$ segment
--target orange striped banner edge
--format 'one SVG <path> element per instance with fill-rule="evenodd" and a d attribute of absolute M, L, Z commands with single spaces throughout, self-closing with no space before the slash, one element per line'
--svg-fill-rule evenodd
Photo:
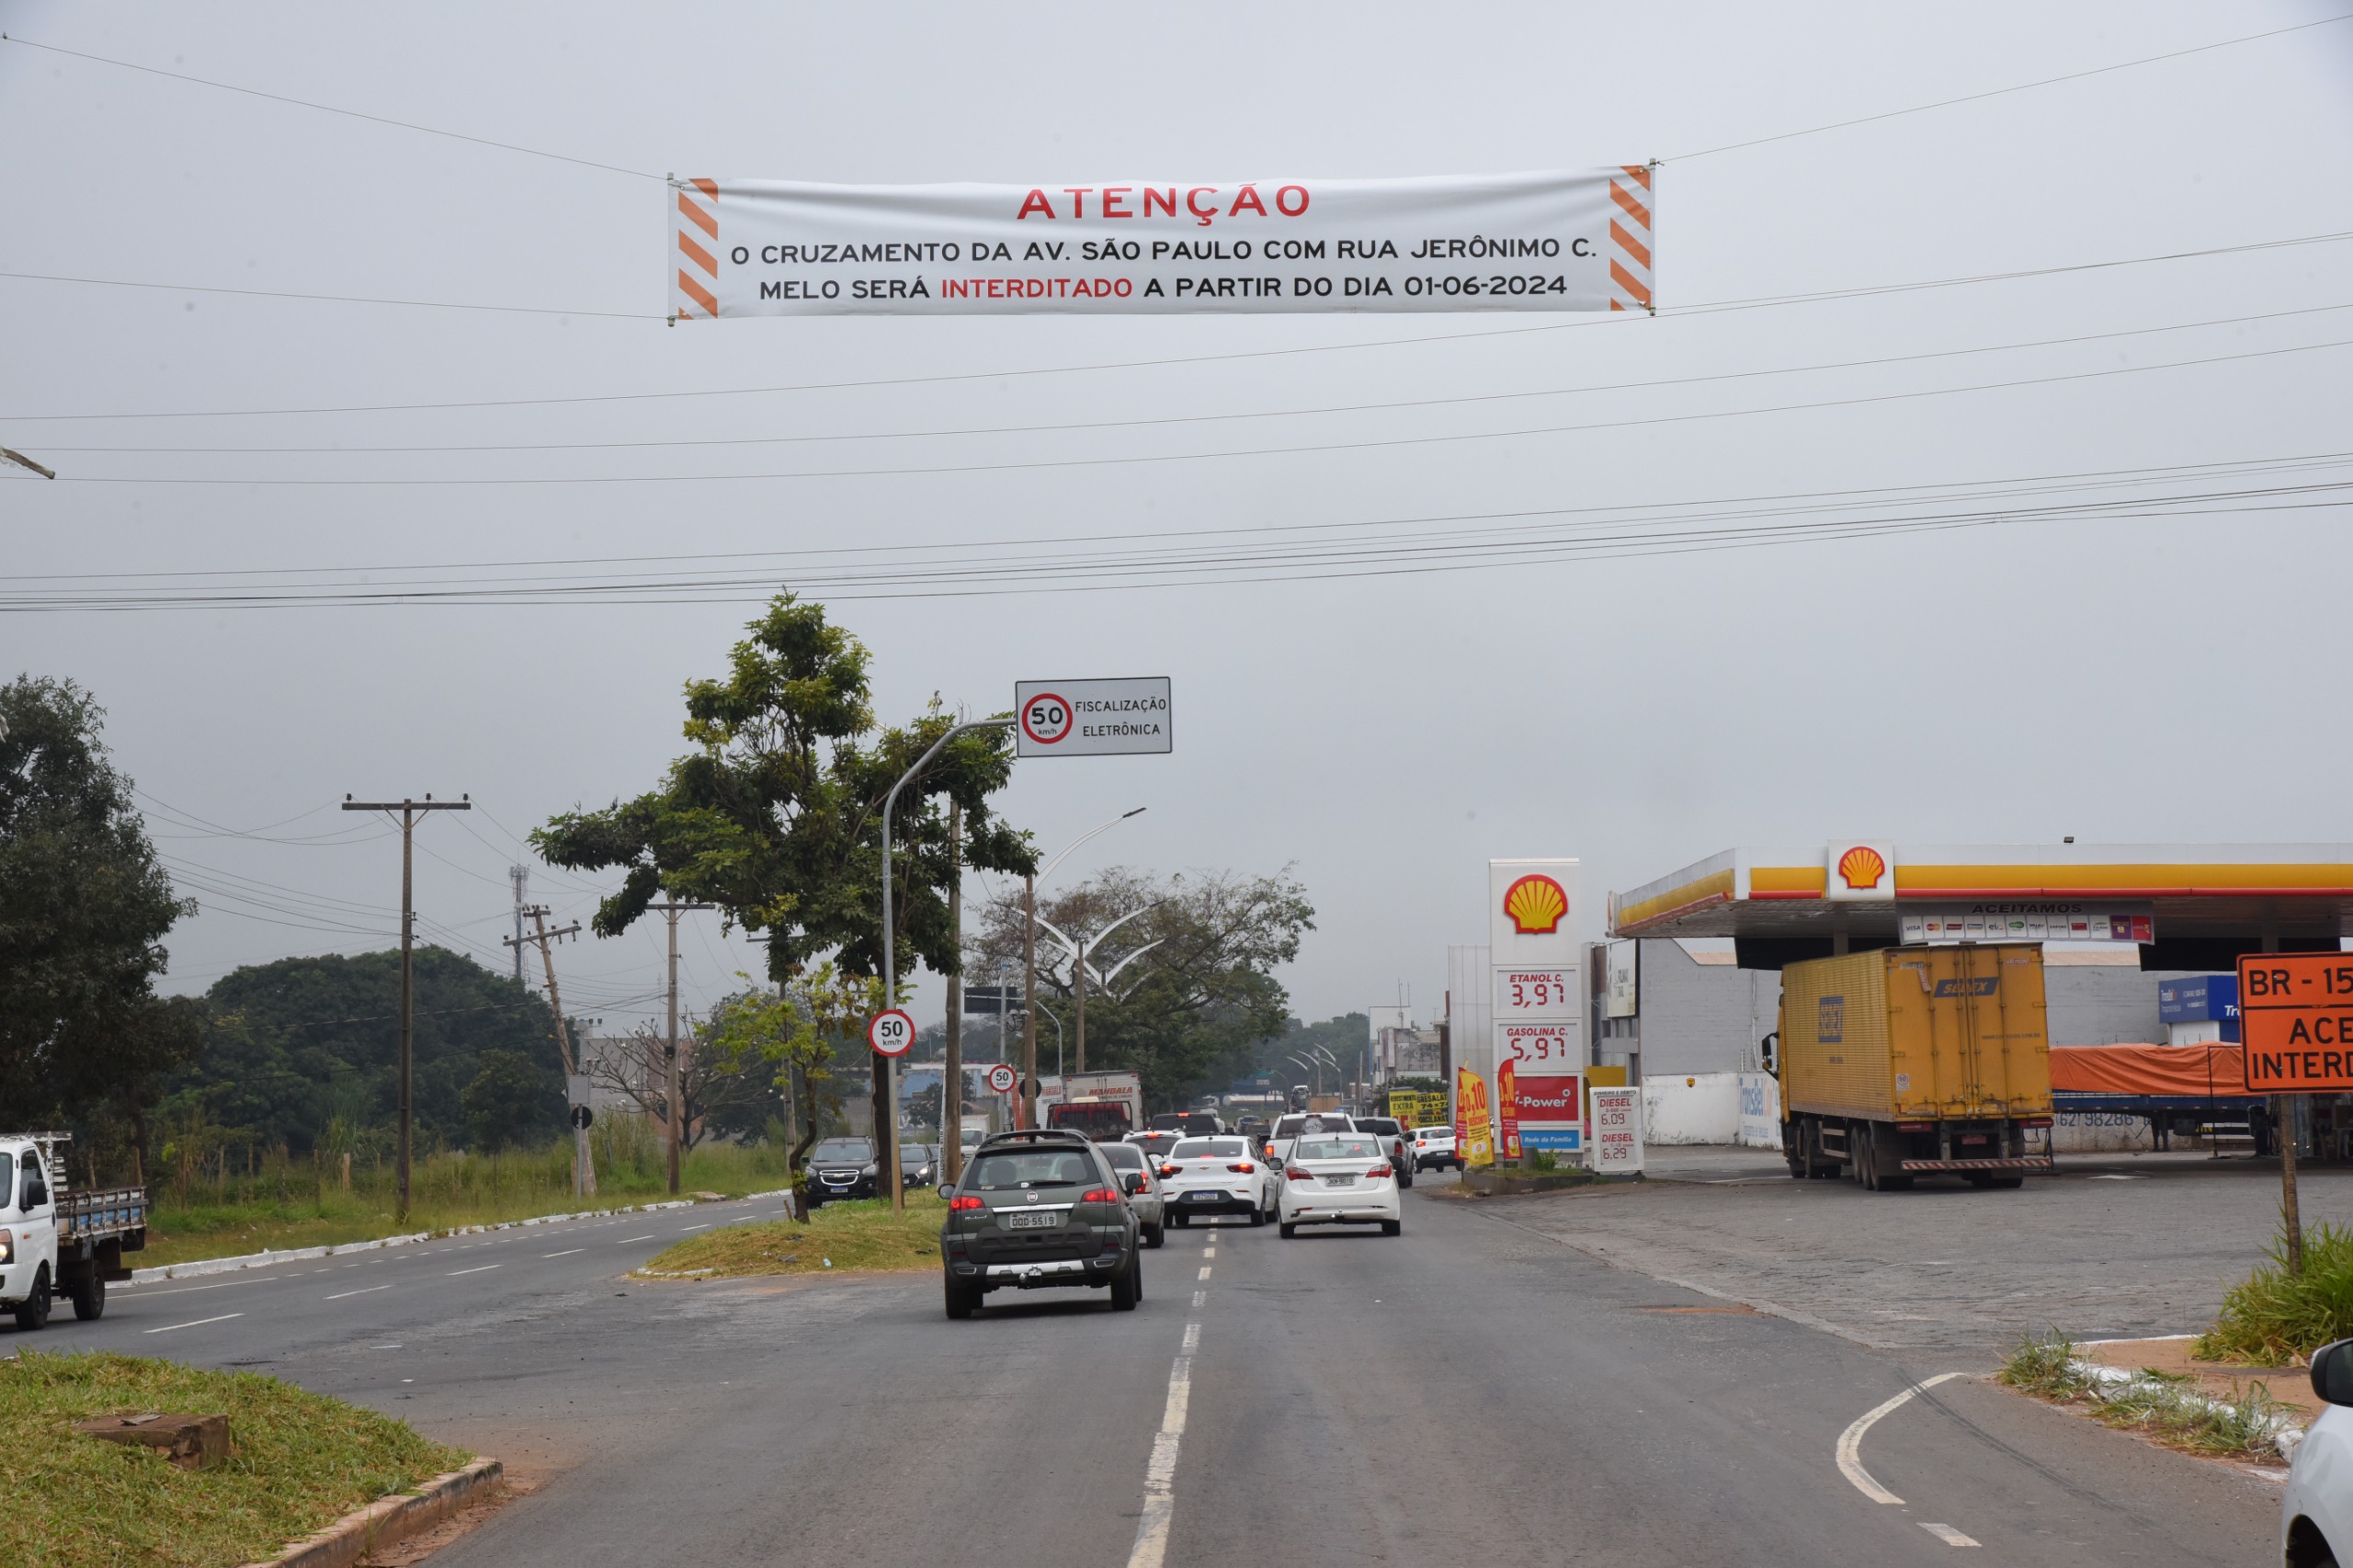
<path fill-rule="evenodd" d="M 1632 178 L 1646 191 L 1652 188 L 1651 170 L 1645 165 L 1622 165 L 1623 172 Z"/>
<path fill-rule="evenodd" d="M 1613 218 L 1609 224 L 1609 231 L 1613 240 L 1647 271 L 1653 265 L 1651 254 L 1646 244 L 1637 240 Z"/>
<path fill-rule="evenodd" d="M 682 268 L 677 275 L 677 281 L 681 290 L 703 308 L 710 315 L 716 317 L 718 313 L 718 303 L 714 296 Z"/>
<path fill-rule="evenodd" d="M 1610 263 L 1610 273 L 1613 282 L 1639 303 L 1647 309 L 1651 303 L 1650 290 L 1628 272 L 1620 262 L 1613 258 Z"/>
<path fill-rule="evenodd" d="M 1648 210 L 1633 198 L 1623 187 L 1613 180 L 1610 185 L 1610 193 L 1614 200 L 1638 223 L 1645 229 L 1652 227 L 1651 214 Z"/>

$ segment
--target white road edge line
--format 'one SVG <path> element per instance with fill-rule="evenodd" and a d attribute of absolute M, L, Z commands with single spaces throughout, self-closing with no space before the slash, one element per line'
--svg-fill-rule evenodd
<path fill-rule="evenodd" d="M 344 1299 L 360 1294 L 370 1293 L 392 1288 L 391 1284 L 358 1289 L 327 1296 L 322 1299 L 328 1301 L 333 1301 Z"/>
<path fill-rule="evenodd" d="M 1156 1436 L 1148 1467 L 1138 1528 L 1128 1562 L 1128 1568 L 1162 1568 L 1173 1516 L 1173 1481 L 1188 1415 L 1191 1362 L 1199 1343 L 1201 1324 L 1197 1321 L 1187 1323 L 1180 1351 L 1173 1363 L 1162 1426 Z"/>
<path fill-rule="evenodd" d="M 216 1323 L 244 1316 L 244 1312 L 239 1312 L 181 1324 L 161 1326 L 142 1331 L 148 1335 Z"/>
<path fill-rule="evenodd" d="M 1860 1441 L 1872 1426 L 1924 1391 L 1966 1374 L 1957 1371 L 1938 1374 L 1916 1383 L 1863 1415 L 1846 1428 L 1836 1442 L 1836 1453 L 1837 1468 L 1849 1482 L 1869 1499 L 1878 1504 L 1901 1506 L 1904 1500 L 1879 1483 L 1860 1463 Z"/>
<path fill-rule="evenodd" d="M 1949 1546 L 1959 1548 L 1963 1547 L 1973 1548 L 1982 1546 L 1979 1541 L 1947 1524 L 1921 1522 L 1920 1527 Z"/>
<path fill-rule="evenodd" d="M 498 1268 L 504 1266 L 494 1264 L 484 1266 L 479 1266 L 450 1272 L 447 1277 L 455 1277 Z"/>

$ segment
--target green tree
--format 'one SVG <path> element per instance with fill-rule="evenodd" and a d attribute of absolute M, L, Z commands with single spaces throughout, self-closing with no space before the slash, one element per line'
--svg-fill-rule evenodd
<path fill-rule="evenodd" d="M 472 1150 L 483 1153 L 547 1138 L 562 1124 L 564 1100 L 550 1072 L 528 1057 L 513 1051 L 493 1050 L 478 1056 L 479 1070 L 459 1095 Z"/>
<path fill-rule="evenodd" d="M 838 1085 L 865 1074 L 864 1023 L 882 1005 L 879 980 L 840 973 L 829 960 L 786 981 L 775 994 L 756 988 L 729 998 L 714 1008 L 701 1043 L 716 1074 L 751 1074 L 764 1070 L 771 1085 L 789 1099 L 794 1135 L 787 1164 L 794 1175 L 796 1218 L 806 1220 L 805 1195 L 801 1189 L 804 1162 L 825 1125 L 839 1115 L 843 1102 Z"/>
<path fill-rule="evenodd" d="M 71 682 L 24 676 L 0 688 L 0 1100 L 17 1125 L 85 1118 L 110 1108 L 135 1120 L 156 1099 L 160 1078 L 193 1053 L 199 1038 L 187 1015 L 156 998 L 152 984 L 166 965 L 164 936 L 194 904 L 176 899 L 131 799 L 132 784 L 113 765 L 99 737 L 104 714 L 91 697 Z"/>
<path fill-rule="evenodd" d="M 881 971 L 880 814 L 887 790 L 955 721 L 938 713 L 878 732 L 870 703 L 869 653 L 858 640 L 788 592 L 779 595 L 733 651 L 726 676 L 687 684 L 685 736 L 696 749 L 676 761 L 654 790 L 603 809 L 559 814 L 532 838 L 549 862 L 574 869 L 623 869 L 623 886 L 599 906 L 594 928 L 608 937 L 626 930 L 659 894 L 712 903 L 746 929 L 768 933 L 768 978 L 782 982 L 829 951 L 839 971 L 867 976 Z M 962 806 L 964 862 L 1017 876 L 1035 869 L 1029 839 L 993 817 L 986 800 L 1010 778 L 1011 749 L 1002 731 L 960 737 L 901 795 L 893 822 L 894 919 L 903 971 L 918 960 L 941 973 L 954 972 L 959 960 L 945 896 L 952 871 L 943 798 Z"/>
<path fill-rule="evenodd" d="M 1170 1107 L 1246 1069 L 1260 1043 L 1283 1035 L 1289 998 L 1272 971 L 1295 958 L 1314 913 L 1302 886 L 1287 872 L 1254 878 L 1222 872 L 1162 879 L 1115 867 L 1066 893 L 1040 903 L 1041 920 L 1074 939 L 1141 909 L 1148 912 L 1120 926 L 1104 950 L 1087 952 L 1088 969 L 1113 980 L 1108 994 L 1090 983 L 1086 1009 L 1088 1068 L 1137 1070 L 1151 1106 Z M 985 912 L 972 957 L 983 969 L 1020 957 L 1023 911 L 1015 893 L 994 903 Z M 1040 994 L 1072 1029 L 1072 956 L 1042 929 L 1039 942 Z"/>
<path fill-rule="evenodd" d="M 397 950 L 290 959 L 237 969 L 213 984 L 203 1001 L 205 1026 L 202 1055 L 174 1082 L 174 1090 L 200 1097 L 206 1114 L 239 1141 L 287 1144 L 299 1153 L 322 1144 L 337 1153 L 371 1147 L 367 1131 L 391 1124 L 397 1106 L 399 961 Z M 536 1065 L 560 1100 L 559 1060 L 547 1004 L 511 979 L 445 949 L 423 947 L 415 950 L 414 1106 L 420 1143 L 465 1142 L 471 1136 L 461 1094 L 481 1074 L 487 1052 L 510 1052 Z M 561 1131 L 561 1104 L 546 1131 Z"/>

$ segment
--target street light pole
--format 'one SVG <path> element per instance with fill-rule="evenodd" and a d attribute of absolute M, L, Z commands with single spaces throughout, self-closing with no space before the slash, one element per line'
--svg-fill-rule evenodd
<path fill-rule="evenodd" d="M 892 821 L 898 791 L 925 770 L 949 742 L 963 734 L 987 729 L 1011 728 L 1011 717 L 963 722 L 945 732 L 892 787 L 884 800 L 881 820 L 881 895 L 884 1006 L 897 1006 L 892 904 Z M 876 1142 L 882 1158 L 887 1162 L 893 1211 L 904 1212 L 904 1180 L 896 1148 L 897 1078 L 896 1057 L 885 1057 L 881 1068 L 884 1088 L 877 1117 Z"/>
<path fill-rule="evenodd" d="M 1021 1092 L 1024 1125 L 1034 1129 L 1038 1124 L 1037 1101 L 1035 1013 L 1036 971 L 1035 934 L 1039 923 L 1036 911 L 1036 888 L 1066 857 L 1087 841 L 1122 822 L 1140 814 L 1148 808 L 1139 807 L 1108 820 L 1068 844 L 1033 875 L 1025 879 L 1023 949 L 1024 966 L 1024 1038 Z M 1083 1020 L 1079 1065 L 1084 1069 Z M 1058 1042 L 1058 1077 L 1062 1075 Z"/>

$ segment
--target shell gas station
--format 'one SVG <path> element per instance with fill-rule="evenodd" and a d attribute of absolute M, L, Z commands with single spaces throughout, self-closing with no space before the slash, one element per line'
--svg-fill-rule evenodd
<path fill-rule="evenodd" d="M 1751 972 L 1877 949 L 2023 943 L 2040 950 L 2056 981 L 2095 964 L 2113 994 L 2154 993 L 2134 1018 L 2165 1019 L 2146 1039 L 2069 1040 L 2055 1024 L 2049 1035 L 2052 1099 L 2062 1119 L 2144 1119 L 2155 1148 L 2176 1133 L 2245 1137 L 2258 1154 L 2273 1150 L 2273 1103 L 2246 1088 L 2235 968 L 2242 955 L 2339 952 L 2353 931 L 2353 844 L 1949 846 L 1848 839 L 1805 848 L 1727 849 L 1608 899 L 1608 950 L 1682 942 L 1718 949 L 1714 961 Z M 2303 1153 L 2353 1159 L 2353 1095 L 2315 1095 L 2290 1103 Z M 1593 977 L 1596 1062 L 1618 1036 L 1636 1081 L 1643 1077 L 1641 1006 L 1620 1007 L 1615 972 Z M 1612 1029 L 1621 1011 L 1635 1030 Z"/>

